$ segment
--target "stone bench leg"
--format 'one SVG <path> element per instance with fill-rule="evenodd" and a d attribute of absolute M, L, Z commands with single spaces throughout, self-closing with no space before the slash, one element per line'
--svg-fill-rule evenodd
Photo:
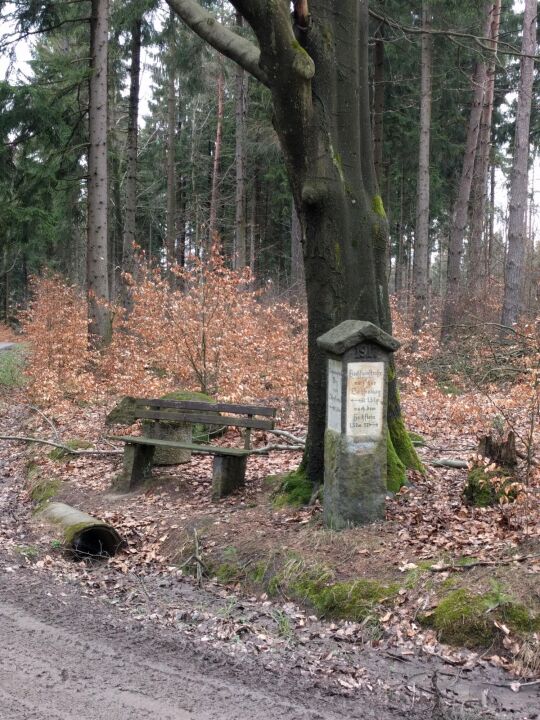
<path fill-rule="evenodd" d="M 151 473 L 155 448 L 156 447 L 152 445 L 126 444 L 124 451 L 122 472 L 115 484 L 115 489 L 121 491 L 127 492 L 143 484 L 151 478 Z"/>
<path fill-rule="evenodd" d="M 212 494 L 212 499 L 217 500 L 230 494 L 235 490 L 244 486 L 247 461 L 247 455 L 243 456 L 235 456 L 215 455 L 213 465 Z"/>

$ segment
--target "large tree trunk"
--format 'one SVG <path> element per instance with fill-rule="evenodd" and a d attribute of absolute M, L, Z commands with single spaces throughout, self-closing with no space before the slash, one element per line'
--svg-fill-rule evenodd
<path fill-rule="evenodd" d="M 235 222 L 235 244 L 233 256 L 233 266 L 238 269 L 246 266 L 246 231 L 247 227 L 246 218 L 245 148 L 246 121 L 247 111 L 247 73 L 239 66 L 236 73 L 236 145 L 235 154 L 236 176 L 236 194 L 235 201 L 236 205 Z M 236 23 L 240 28 L 243 24 L 243 19 L 240 13 L 236 14 Z"/>
<path fill-rule="evenodd" d="M 414 250 L 413 282 L 414 288 L 414 300 L 413 329 L 418 332 L 424 323 L 427 315 L 428 305 L 429 275 L 429 217 L 430 195 L 430 171 L 429 167 L 430 149 L 432 94 L 432 77 L 433 47 L 431 36 L 429 32 L 431 28 L 431 8 L 429 3 L 424 1 L 422 7 L 422 27 L 425 32 L 422 36 L 421 47 L 421 81 L 420 114 L 419 164 L 418 171 L 416 226 Z"/>
<path fill-rule="evenodd" d="M 534 56 L 536 52 L 537 0 L 526 0 L 523 29 L 521 68 L 514 142 L 514 154 L 510 185 L 508 243 L 508 249 L 505 267 L 505 286 L 501 322 L 503 328 L 512 326 L 518 319 L 521 309 L 521 295 L 524 271 L 527 197 L 528 181 L 529 137 L 534 71 Z"/>
<path fill-rule="evenodd" d="M 228 32 L 200 22 L 203 11 L 195 12 L 195 3 L 184 0 L 167 0 L 189 24 L 218 47 L 239 61 L 271 89 L 274 112 L 274 124 L 280 140 L 293 193 L 305 237 L 304 256 L 308 310 L 309 420 L 306 462 L 309 479 L 314 483 L 321 483 L 324 475 L 324 437 L 326 421 L 326 359 L 316 343 L 318 337 L 345 319 L 354 318 L 368 320 L 391 332 L 386 263 L 388 226 L 375 175 L 369 99 L 368 57 L 368 31 L 369 21 L 367 0 L 310 1 L 297 0 L 292 25 L 288 3 L 262 0 L 233 0 L 233 4 L 244 16 L 256 34 L 260 51 L 230 37 Z M 409 466 L 420 466 L 401 420 L 395 373 L 391 372 L 388 413 L 390 437 L 399 456 Z"/>
<path fill-rule="evenodd" d="M 375 171 L 379 187 L 381 187 L 383 179 L 383 151 L 384 129 L 384 103 L 385 99 L 384 76 L 384 44 L 383 29 L 380 25 L 376 33 L 373 53 L 374 57 L 373 102 L 373 138 Z"/>
<path fill-rule="evenodd" d="M 138 121 L 140 78 L 141 50 L 141 38 L 142 18 L 140 17 L 133 22 L 131 32 L 130 94 L 129 101 L 126 149 L 125 205 L 124 226 L 122 249 L 122 270 L 131 275 L 135 275 L 134 250 L 134 245 L 136 241 L 137 174 L 138 134 Z"/>
<path fill-rule="evenodd" d="M 290 284 L 294 295 L 303 296 L 305 291 L 305 284 L 303 260 L 303 230 L 294 201 L 293 199 L 291 210 L 291 261 Z"/>
<path fill-rule="evenodd" d="M 88 226 L 87 249 L 87 276 L 89 339 L 91 345 L 98 346 L 108 342 L 111 332 L 110 313 L 107 307 L 109 299 L 108 266 L 108 169 L 107 164 L 108 90 L 107 86 L 108 38 L 108 0 L 92 0 L 91 11 L 91 38 L 90 42 L 91 72 L 89 88 L 89 139 L 88 162 Z"/>

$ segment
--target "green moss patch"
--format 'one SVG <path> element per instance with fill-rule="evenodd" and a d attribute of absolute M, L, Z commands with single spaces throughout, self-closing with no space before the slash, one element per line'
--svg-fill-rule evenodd
<path fill-rule="evenodd" d="M 401 487 L 405 485 L 407 481 L 407 475 L 405 466 L 401 461 L 394 447 L 390 433 L 388 433 L 387 440 L 387 480 L 386 484 L 387 488 L 390 492 L 397 493 Z"/>
<path fill-rule="evenodd" d="M 38 511 L 43 505 L 55 497 L 58 493 L 61 485 L 61 480 L 54 478 L 56 479 L 44 479 L 36 483 L 32 488 L 30 492 L 30 496 L 33 502 L 36 503 Z"/>
<path fill-rule="evenodd" d="M 344 619 L 360 622 L 374 615 L 377 607 L 392 599 L 397 591 L 397 586 L 391 586 L 382 584 L 377 581 L 368 579 L 358 579 L 345 582 L 340 582 L 323 585 L 316 581 L 301 580 L 292 584 L 291 589 L 298 597 L 312 605 L 318 614 L 327 618 Z"/>
<path fill-rule="evenodd" d="M 300 507 L 308 504 L 312 498 L 314 487 L 307 477 L 305 470 L 299 469 L 289 473 L 282 477 L 278 490 L 274 497 L 273 502 L 274 507 L 279 508 L 289 506 Z"/>
<path fill-rule="evenodd" d="M 490 470 L 482 466 L 475 466 L 468 473 L 467 482 L 462 494 L 462 499 L 466 505 L 477 507 L 485 507 L 497 505 L 501 502 L 514 502 L 518 497 L 520 490 L 520 486 L 506 473 L 502 469 Z"/>
<path fill-rule="evenodd" d="M 485 594 L 473 594 L 469 590 L 462 588 L 453 591 L 441 600 L 433 612 L 419 617 L 421 623 L 436 630 L 441 641 L 448 644 L 470 648 L 489 647 L 502 637 L 502 631 L 495 623 L 504 624 L 511 631 L 517 634 L 536 632 L 540 629 L 540 616 L 534 614 L 527 608 L 496 588 Z"/>

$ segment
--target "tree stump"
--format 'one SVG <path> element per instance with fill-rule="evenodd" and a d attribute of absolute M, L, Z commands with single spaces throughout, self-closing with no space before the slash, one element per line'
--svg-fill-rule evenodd
<path fill-rule="evenodd" d="M 510 430 L 505 438 L 497 438 L 490 435 L 482 436 L 479 441 L 478 450 L 478 454 L 488 458 L 502 468 L 511 468 L 517 466 L 517 458 L 515 438 L 515 433 Z"/>
<path fill-rule="evenodd" d="M 144 435 L 149 438 L 163 440 L 174 441 L 192 444 L 192 423 L 173 423 L 165 421 L 148 421 L 143 423 Z M 154 464 L 160 466 L 166 466 L 189 463 L 191 458 L 191 450 L 178 448 L 156 447 L 154 458 Z"/>

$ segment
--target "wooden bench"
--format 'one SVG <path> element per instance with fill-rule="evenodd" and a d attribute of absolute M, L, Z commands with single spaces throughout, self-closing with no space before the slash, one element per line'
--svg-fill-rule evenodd
<path fill-rule="evenodd" d="M 219 403 L 150 399 L 137 399 L 135 403 L 134 418 L 157 422 L 178 423 L 195 425 L 201 424 L 213 426 L 245 428 L 244 439 L 244 448 L 234 448 L 188 442 L 160 439 L 142 436 L 110 436 L 108 437 L 125 443 L 123 470 L 115 485 L 115 490 L 128 491 L 150 480 L 156 446 L 183 449 L 198 453 L 214 455 L 212 487 L 212 499 L 218 499 L 227 495 L 244 484 L 247 459 L 251 452 L 251 433 L 252 429 L 267 430 L 274 430 L 276 409 L 268 407 Z"/>

